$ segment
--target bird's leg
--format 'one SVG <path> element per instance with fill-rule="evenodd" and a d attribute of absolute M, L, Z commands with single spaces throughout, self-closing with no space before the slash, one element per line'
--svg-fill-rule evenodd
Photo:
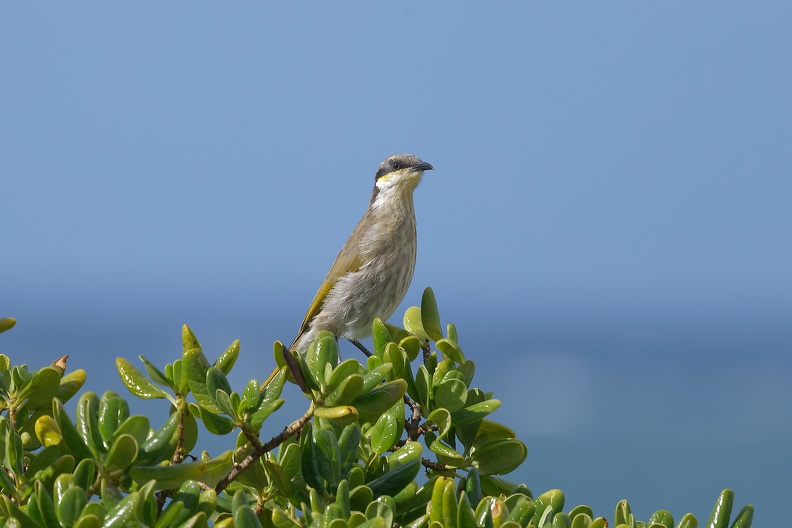
<path fill-rule="evenodd" d="M 351 343 L 357 347 L 362 353 L 368 357 L 371 357 L 373 354 L 363 345 L 357 340 L 355 339 L 348 339 Z"/>

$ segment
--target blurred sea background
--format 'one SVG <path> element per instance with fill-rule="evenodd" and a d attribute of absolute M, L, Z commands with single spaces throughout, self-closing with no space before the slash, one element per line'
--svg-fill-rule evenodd
<path fill-rule="evenodd" d="M 456 323 L 465 354 L 478 364 L 475 386 L 494 391 L 504 406 L 492 417 L 514 428 L 530 450 L 526 463 L 507 479 L 525 483 L 536 494 L 555 487 L 565 491 L 568 508 L 583 502 L 610 520 L 617 501 L 626 497 L 641 520 L 663 507 L 679 518 L 689 510 L 704 524 L 720 490 L 735 490 L 735 509 L 752 502 L 757 526 L 788 525 L 792 428 L 792 117 L 792 5 L 787 2 L 616 2 L 607 3 L 507 2 L 502 4 L 319 2 L 295 4 L 157 3 L 2 3 L 0 15 L 0 316 L 17 318 L 17 327 L 0 337 L 0 352 L 36 369 L 69 354 L 69 367 L 88 370 L 87 390 L 126 392 L 115 371 L 114 358 L 144 355 L 161 366 L 179 357 L 181 324 L 190 324 L 212 359 L 238 337 L 243 351 L 230 379 L 236 388 L 270 373 L 274 339 L 290 342 L 321 279 L 368 203 L 376 167 L 388 154 L 410 152 L 435 165 L 415 193 L 420 253 L 411 291 L 391 321 L 395 323 L 428 285 L 434 288 L 443 321 Z M 273 435 L 301 414 L 306 401 L 293 389 L 287 406 L 267 421 Z M 163 404 L 135 401 L 133 411 L 163 417 Z M 205 436 L 199 446 L 218 453 L 229 441 Z"/>

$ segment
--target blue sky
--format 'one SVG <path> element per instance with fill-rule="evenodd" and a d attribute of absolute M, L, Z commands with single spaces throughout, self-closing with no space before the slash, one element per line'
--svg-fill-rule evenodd
<path fill-rule="evenodd" d="M 695 513 L 703 523 L 721 488 L 732 487 L 738 504 L 754 503 L 761 524 L 780 523 L 789 488 L 792 430 L 792 207 L 792 60 L 791 7 L 785 2 L 622 2 L 608 3 L 506 2 L 496 6 L 449 3 L 268 5 L 172 2 L 145 5 L 80 2 L 33 9 L 29 4 L 5 3 L 0 8 L 0 275 L 0 316 L 16 316 L 19 325 L 0 339 L 0 351 L 37 367 L 66 352 L 73 367 L 88 368 L 92 391 L 123 390 L 113 369 L 114 357 L 144 354 L 165 363 L 178 355 L 180 324 L 190 324 L 212 356 L 237 337 L 243 341 L 237 385 L 270 372 L 272 340 L 290 341 L 319 282 L 366 206 L 377 165 L 386 155 L 410 151 L 436 166 L 416 191 L 420 252 L 412 288 L 394 321 L 432 285 L 444 319 L 458 324 L 464 350 L 478 363 L 477 383 L 503 399 L 500 420 L 514 426 L 529 448 L 528 461 L 513 477 L 538 492 L 557 487 L 566 491 L 569 504 L 586 503 L 609 518 L 617 500 L 627 497 L 644 520 L 656 508 Z"/>

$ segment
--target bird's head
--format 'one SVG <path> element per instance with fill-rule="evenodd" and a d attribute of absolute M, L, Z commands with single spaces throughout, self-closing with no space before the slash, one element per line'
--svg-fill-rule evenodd
<path fill-rule="evenodd" d="M 401 195 L 406 192 L 410 195 L 420 181 L 424 171 L 433 170 L 433 166 L 410 154 L 398 154 L 386 158 L 380 165 L 375 176 L 375 185 L 370 205 L 376 207 L 379 194 L 391 195 L 395 192 Z"/>

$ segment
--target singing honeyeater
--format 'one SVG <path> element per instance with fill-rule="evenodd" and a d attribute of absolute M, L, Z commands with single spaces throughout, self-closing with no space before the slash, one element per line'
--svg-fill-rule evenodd
<path fill-rule="evenodd" d="M 367 210 L 340 251 L 309 307 L 290 349 L 305 353 L 320 330 L 327 330 L 356 344 L 357 340 L 371 335 L 372 322 L 377 316 L 384 321 L 390 317 L 403 299 L 409 287 L 415 267 L 417 246 L 416 223 L 413 202 L 413 192 L 426 170 L 433 170 L 432 166 L 413 155 L 399 154 L 387 158 L 380 165 L 375 175 L 375 184 Z"/>

